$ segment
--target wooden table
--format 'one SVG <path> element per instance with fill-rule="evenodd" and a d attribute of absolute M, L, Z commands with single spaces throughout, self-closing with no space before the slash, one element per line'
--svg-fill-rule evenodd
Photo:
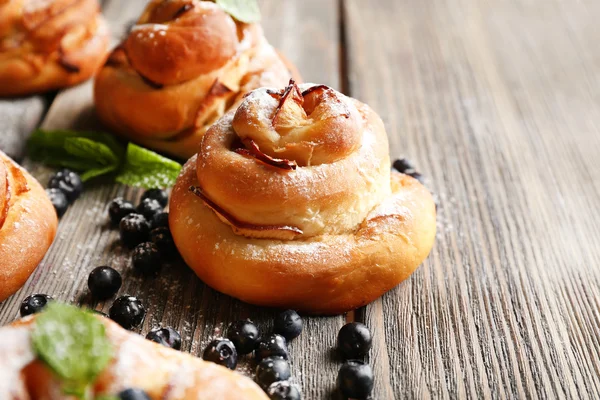
<path fill-rule="evenodd" d="M 370 104 L 382 116 L 389 132 L 392 157 L 405 155 L 414 160 L 438 199 L 438 237 L 430 258 L 410 279 L 370 305 L 345 316 L 305 319 L 305 332 L 291 344 L 293 375 L 302 387 L 305 399 L 330 398 L 340 363 L 331 353 L 338 329 L 350 318 L 365 322 L 374 334 L 374 346 L 368 359 L 376 374 L 374 398 L 600 398 L 600 92 L 599 1 L 495 0 L 263 0 L 262 6 L 266 36 L 298 66 L 306 80 L 328 84 Z M 93 267 L 107 263 L 124 273 L 123 292 L 138 295 L 149 308 L 141 333 L 164 323 L 182 331 L 184 350 L 196 355 L 233 320 L 250 317 L 267 330 L 276 311 L 249 306 L 209 289 L 181 264 L 171 265 L 156 279 L 143 279 L 131 272 L 129 253 L 117 243 L 118 233 L 106 225 L 106 204 L 118 194 L 136 200 L 141 191 L 103 182 L 91 186 L 61 220 L 57 239 L 43 262 L 22 290 L 0 305 L 0 323 L 16 319 L 20 300 L 32 292 L 45 292 L 65 301 L 88 304 L 86 278 Z M 0 119 L 4 136 L 23 134 L 43 116 L 44 128 L 98 128 L 93 116 L 89 83 L 57 94 L 56 98 L 41 97 L 0 104 Z M 146 3 L 140 0 L 106 0 L 103 6 L 117 39 Z M 49 171 L 25 159 L 24 164 L 45 183 Z M 106 312 L 109 302 L 91 305 Z M 5 149 L 20 141 L 3 140 Z M 44 116 L 44 102 L 52 103 Z M 249 372 L 246 362 L 240 370 Z"/>

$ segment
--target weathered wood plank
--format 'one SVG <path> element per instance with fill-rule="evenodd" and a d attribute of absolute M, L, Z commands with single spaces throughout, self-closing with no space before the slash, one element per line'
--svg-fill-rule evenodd
<path fill-rule="evenodd" d="M 24 147 L 26 140 L 31 132 L 37 126 L 45 111 L 47 100 L 42 96 L 33 96 L 24 98 L 10 99 L 0 99 L 0 149 L 14 159 L 19 161 L 24 155 Z"/>
<path fill-rule="evenodd" d="M 597 398 L 600 394 L 600 361 L 598 300 L 600 292 L 600 217 L 599 213 L 600 151 L 600 69 L 595 22 L 600 15 L 600 3 L 591 1 L 565 3 L 558 1 L 503 2 L 464 0 L 459 2 L 407 1 L 370 2 L 368 8 L 361 0 L 346 0 L 350 94 L 374 106 L 386 123 L 394 156 L 407 154 L 429 178 L 428 183 L 439 199 L 439 233 L 434 251 L 422 268 L 410 279 L 358 314 L 375 328 L 376 340 L 371 358 L 377 377 L 375 397 L 440 398 L 563 398 Z"/>
<path fill-rule="evenodd" d="M 183 350 L 199 356 L 210 339 L 223 334 L 228 324 L 234 320 L 249 317 L 268 330 L 277 311 L 249 306 L 209 289 L 179 260 L 165 267 L 157 279 L 147 279 L 133 273 L 130 263 L 130 252 L 119 244 L 117 231 L 111 230 L 106 221 L 106 205 L 113 197 L 122 196 L 137 201 L 141 191 L 105 182 L 88 185 L 84 194 L 69 210 L 60 222 L 58 237 L 45 259 L 22 290 L 0 306 L 0 323 L 7 323 L 18 315 L 18 305 L 22 298 L 33 292 L 45 292 L 65 301 L 73 301 L 89 305 L 106 312 L 112 301 L 91 305 L 87 290 L 87 276 L 94 267 L 107 264 L 122 272 L 125 283 L 120 292 L 135 295 L 142 299 L 149 311 L 140 334 L 160 325 L 170 325 L 182 332 Z M 314 0 L 302 2 L 273 0 L 265 0 L 261 2 L 268 39 L 302 70 L 305 79 L 338 86 L 340 81 L 338 53 L 337 4 L 335 0 Z M 331 358 L 331 351 L 339 329 L 344 322 L 343 316 L 328 318 L 305 318 L 305 332 L 290 345 L 294 379 L 301 385 L 306 399 L 327 398 L 335 383 L 338 366 Z M 42 124 L 43 128 L 101 129 L 94 114 L 91 95 L 92 85 L 88 83 L 59 93 L 49 110 Z M 104 12 L 111 24 L 115 38 L 123 34 L 131 21 L 137 17 L 145 4 L 144 0 L 126 1 L 109 0 L 104 3 Z M 26 160 L 26 165 L 43 183 L 47 182 L 49 171 L 44 167 Z M 251 364 L 246 359 L 238 369 L 249 374 L 253 373 Z M 305 40 L 304 35 L 309 36 L 315 40 Z M 321 60 L 326 60 L 325 66 L 321 66 Z M 284 26 L 294 28 L 287 31 Z"/>

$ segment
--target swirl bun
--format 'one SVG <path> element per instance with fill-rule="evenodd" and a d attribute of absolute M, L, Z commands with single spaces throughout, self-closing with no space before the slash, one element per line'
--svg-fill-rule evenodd
<path fill-rule="evenodd" d="M 173 190 L 170 206 L 170 226 L 178 249 L 189 266 L 209 285 L 225 293 L 254 304 L 298 309 L 306 312 L 327 314 L 343 312 L 367 304 L 408 277 L 427 256 L 433 244 L 435 233 L 435 206 L 429 192 L 416 180 L 406 175 L 390 172 L 387 137 L 382 121 L 368 106 L 321 85 L 296 85 L 292 82 L 285 90 L 258 89 L 247 95 L 237 109 L 228 113 L 204 135 L 197 155 L 186 164 Z"/>
<path fill-rule="evenodd" d="M 0 302 L 6 299 L 20 288 L 25 282 L 40 262 L 54 239 L 58 222 L 56 213 L 44 190 L 36 180 L 4 154 L 0 151 L 0 298 Z"/>
<path fill-rule="evenodd" d="M 85 393 L 88 398 L 121 398 L 117 394 L 127 389 L 134 388 L 144 390 L 151 399 L 186 400 L 190 399 L 249 400 L 268 400 L 267 396 L 258 385 L 249 378 L 212 362 L 208 362 L 181 351 L 177 351 L 146 339 L 135 333 L 125 330 L 109 319 L 98 316 L 104 326 L 107 339 L 113 349 L 111 362 L 98 376 Z M 0 343 L 0 370 L 2 374 L 0 381 L 0 399 L 75 399 L 76 397 L 64 394 L 64 381 L 54 374 L 46 363 L 39 359 L 33 347 L 32 335 L 34 331 L 37 316 L 29 316 L 0 329 L 0 334 L 3 339 Z M 60 335 L 56 335 L 56 341 L 65 340 Z"/>
<path fill-rule="evenodd" d="M 95 100 L 98 114 L 105 123 L 118 133 L 149 146 L 186 159 L 197 151 L 197 146 L 206 129 L 219 118 L 247 92 L 263 85 L 283 85 L 293 73 L 265 39 L 259 25 L 239 23 L 213 2 L 194 0 L 152 0 L 124 42 L 115 49 L 97 77 L 95 87 Z"/>
<path fill-rule="evenodd" d="M 108 52 L 109 36 L 106 23 L 100 14 L 99 6 L 96 0 L 59 0 L 51 1 L 29 0 L 0 0 L 0 96 L 24 95 L 56 89 L 76 84 L 90 78 L 103 63 Z"/>

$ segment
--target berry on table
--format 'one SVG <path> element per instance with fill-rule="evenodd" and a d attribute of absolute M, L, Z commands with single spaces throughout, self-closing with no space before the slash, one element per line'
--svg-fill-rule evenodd
<path fill-rule="evenodd" d="M 161 253 L 165 255 L 169 255 L 175 253 L 177 249 L 173 239 L 170 231 L 168 227 L 160 227 L 153 229 L 150 233 L 150 240 L 157 246 Z"/>
<path fill-rule="evenodd" d="M 142 201 L 146 199 L 152 199 L 158 201 L 163 208 L 167 206 L 169 198 L 167 193 L 165 190 L 157 188 L 152 188 L 154 189 L 149 189 L 144 192 L 141 198 Z"/>
<path fill-rule="evenodd" d="M 124 217 L 119 224 L 121 241 L 128 247 L 134 247 L 148 239 L 150 230 L 150 224 L 144 216 L 135 212 Z"/>
<path fill-rule="evenodd" d="M 372 344 L 372 339 L 371 334 L 367 326 L 358 322 L 352 322 L 343 326 L 338 333 L 337 345 L 339 350 L 345 359 L 354 359 L 362 357 L 366 355 L 370 349 Z"/>
<path fill-rule="evenodd" d="M 72 203 L 79 197 L 83 190 L 83 184 L 79 175 L 71 170 L 65 168 L 60 170 L 53 175 L 50 179 L 48 183 L 48 188 L 54 188 L 62 190 L 65 194 L 69 202 Z"/>
<path fill-rule="evenodd" d="M 179 332 L 170 327 L 166 327 L 164 328 L 156 328 L 152 330 L 146 335 L 146 339 L 160 344 L 167 347 L 172 348 L 176 350 L 180 350 L 182 341 Z"/>
<path fill-rule="evenodd" d="M 153 216 L 162 212 L 164 207 L 155 199 L 146 198 L 140 202 L 140 203 L 137 207 L 137 212 L 145 216 L 147 220 L 152 220 Z"/>
<path fill-rule="evenodd" d="M 140 300 L 133 296 L 125 295 L 116 299 L 109 310 L 109 315 L 111 319 L 126 329 L 131 329 L 140 325 L 144 319 L 146 311 Z"/>
<path fill-rule="evenodd" d="M 104 300 L 109 298 L 116 294 L 122 285 L 122 278 L 119 272 L 112 268 L 107 266 L 101 266 L 96 268 L 89 274 L 88 281 L 88 287 L 94 298 L 101 300 Z"/>
<path fill-rule="evenodd" d="M 272 384 L 275 382 L 288 380 L 291 375 L 289 363 L 284 359 L 280 357 L 269 357 L 262 360 L 258 365 L 256 369 L 256 381 L 265 391 Z"/>
<path fill-rule="evenodd" d="M 23 317 L 40 312 L 47 306 L 48 302 L 52 300 L 51 296 L 44 294 L 33 294 L 26 297 L 22 302 L 20 308 L 20 313 L 21 317 Z"/>
<path fill-rule="evenodd" d="M 160 227 L 164 227 L 169 228 L 169 213 L 167 212 L 162 212 L 153 216 L 151 223 L 152 230 Z"/>
<path fill-rule="evenodd" d="M 151 400 L 150 396 L 144 391 L 140 389 L 133 388 L 129 388 L 122 391 L 118 394 L 118 399 L 121 400 Z"/>
<path fill-rule="evenodd" d="M 302 331 L 303 326 L 303 322 L 301 318 L 296 311 L 292 310 L 286 310 L 278 315 L 275 319 L 274 324 L 274 332 L 281 335 L 288 341 L 289 341 L 299 336 Z"/>
<path fill-rule="evenodd" d="M 69 202 L 65 194 L 61 189 L 55 188 L 46 188 L 46 193 L 51 202 L 55 209 L 58 217 L 62 217 L 67 210 L 69 205 Z"/>
<path fill-rule="evenodd" d="M 372 369 L 369 365 L 357 360 L 352 360 L 344 363 L 338 372 L 337 385 L 341 393 L 346 397 L 354 399 L 367 399 L 372 391 L 374 381 Z"/>
<path fill-rule="evenodd" d="M 108 210 L 109 216 L 111 221 L 113 225 L 118 225 L 123 218 L 128 215 L 136 212 L 134 205 L 130 202 L 125 200 L 121 197 L 116 197 L 110 204 Z"/>
<path fill-rule="evenodd" d="M 302 396 L 300 390 L 297 386 L 293 384 L 288 381 L 278 381 L 271 384 L 268 388 L 266 392 L 271 400 L 301 400 Z"/>
<path fill-rule="evenodd" d="M 236 321 L 230 324 L 227 330 L 227 338 L 231 340 L 234 344 L 238 353 L 243 355 L 248 354 L 255 350 L 260 341 L 260 332 L 254 323 L 248 319 L 244 320 Z"/>
<path fill-rule="evenodd" d="M 255 356 L 258 361 L 270 357 L 280 357 L 287 360 L 289 356 L 287 347 L 286 342 L 284 337 L 278 334 L 273 334 L 263 339 L 259 342 L 258 346 L 255 351 Z"/>
<path fill-rule="evenodd" d="M 218 338 L 209 343 L 203 354 L 203 359 L 226 367 L 233 370 L 237 367 L 237 352 L 235 346 L 230 340 L 222 338 Z"/>
<path fill-rule="evenodd" d="M 152 275 L 157 273 L 161 267 L 161 255 L 158 247 L 153 242 L 145 242 L 136 246 L 132 255 L 132 264 L 135 269 L 141 273 L 147 275 Z"/>
<path fill-rule="evenodd" d="M 392 165 L 394 169 L 398 171 L 398 172 L 405 173 L 406 171 L 413 170 L 414 172 L 414 167 L 413 163 L 409 160 L 405 158 L 402 158 L 395 160 Z"/>

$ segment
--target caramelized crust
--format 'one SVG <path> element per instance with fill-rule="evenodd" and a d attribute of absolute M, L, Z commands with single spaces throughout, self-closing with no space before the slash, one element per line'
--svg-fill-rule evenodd
<path fill-rule="evenodd" d="M 44 190 L 36 180 L 4 154 L 0 151 L 0 301 L 4 300 L 18 290 L 25 282 L 40 262 L 54 239 L 57 226 L 57 215 Z"/>
<path fill-rule="evenodd" d="M 267 400 L 268 398 L 260 388 L 248 378 L 226 368 L 179 351 L 167 348 L 123 329 L 107 318 L 99 317 L 105 325 L 108 338 L 113 346 L 114 354 L 113 360 L 97 379 L 90 395 L 115 395 L 128 388 L 138 388 L 146 391 L 153 400 L 164 400 L 212 399 L 233 400 L 243 399 L 254 400 Z M 0 343 L 0 370 L 2 374 L 0 381 L 0 398 L 19 400 L 66 400 L 74 398 L 62 393 L 61 384 L 41 361 L 35 359 L 30 336 L 36 319 L 30 317 L 17 322 L 0 330 L 3 339 Z"/>
<path fill-rule="evenodd" d="M 111 55 L 97 77 L 95 87 L 95 101 L 98 114 L 104 123 L 117 133 L 150 147 L 187 159 L 196 152 L 198 144 L 206 129 L 242 98 L 245 93 L 258 87 L 268 85 L 283 85 L 295 73 L 266 41 L 259 25 L 239 23 L 213 2 L 199 0 L 153 0 L 125 40 Z"/>
<path fill-rule="evenodd" d="M 369 303 L 408 277 L 428 255 L 432 247 L 436 231 L 434 202 L 428 190 L 416 180 L 406 175 L 390 172 L 387 137 L 381 119 L 367 106 L 326 87 L 310 85 L 297 86 L 292 82 L 286 90 L 258 89 L 249 94 L 238 108 L 230 112 L 206 132 L 197 155 L 189 160 L 178 179 L 171 196 L 169 220 L 173 238 L 185 261 L 205 283 L 222 292 L 256 305 L 296 309 L 309 313 L 326 314 L 341 313 Z"/>
<path fill-rule="evenodd" d="M 61 88 L 79 83 L 91 77 L 105 60 L 108 49 L 109 38 L 107 26 L 100 14 L 99 6 L 96 0 L 57 0 L 53 1 L 33 0 L 6 0 L 0 3 L 0 96 L 10 96 L 23 95 Z"/>

